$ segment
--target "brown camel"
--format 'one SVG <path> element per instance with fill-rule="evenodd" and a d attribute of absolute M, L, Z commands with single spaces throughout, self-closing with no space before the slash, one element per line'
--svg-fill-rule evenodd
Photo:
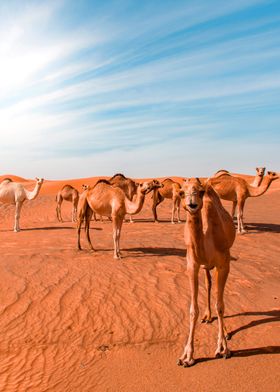
<path fill-rule="evenodd" d="M 21 210 L 23 204 L 25 200 L 33 200 L 37 197 L 39 193 L 44 180 L 43 178 L 36 178 L 36 183 L 35 187 L 33 191 L 29 191 L 23 187 L 22 183 L 14 182 L 8 178 L 3 180 L 0 185 L 0 202 L 8 204 L 15 204 L 16 207 L 15 212 L 15 216 L 14 231 L 16 232 L 20 231 L 19 222 Z"/>
<path fill-rule="evenodd" d="M 197 299 L 198 295 L 198 277 L 200 266 L 204 268 L 206 272 L 206 279 L 208 296 L 207 307 L 204 319 L 210 317 L 210 302 L 211 280 L 210 270 L 216 267 L 217 281 L 217 295 L 216 306 L 218 317 L 218 339 L 217 348 L 215 353 L 216 357 L 224 356 L 226 358 L 230 356 L 230 351 L 228 350 L 224 330 L 224 323 L 223 319 L 224 311 L 224 303 L 223 298 L 225 286 L 230 267 L 230 249 L 233 244 L 235 237 L 235 229 L 233 221 L 230 215 L 222 205 L 218 195 L 207 182 L 204 186 L 198 178 L 187 180 L 180 191 L 183 207 L 187 212 L 187 218 L 185 228 L 185 240 L 187 251 L 187 268 L 191 292 L 190 319 L 190 325 L 189 336 L 182 355 L 177 364 L 185 367 L 193 365 L 195 361 L 193 357 L 194 347 L 194 339 L 195 327 L 199 312 Z"/>
<path fill-rule="evenodd" d="M 111 185 L 116 186 L 123 190 L 127 198 L 131 201 L 133 200 L 134 195 L 136 195 L 137 191 L 138 183 L 137 183 L 131 179 L 126 177 L 122 174 L 121 173 L 117 173 L 112 177 L 107 181 L 109 181 Z M 131 214 L 130 217 L 130 223 L 133 223 L 133 220 Z"/>
<path fill-rule="evenodd" d="M 111 185 L 109 181 L 105 180 L 99 180 L 94 187 L 89 189 L 79 204 L 78 213 L 78 221 L 77 225 L 78 229 L 78 240 L 77 244 L 79 249 L 81 249 L 80 240 L 80 232 L 82 223 L 85 218 L 86 235 L 89 246 L 93 250 L 89 234 L 89 230 L 90 222 L 93 212 L 110 217 L 112 218 L 113 228 L 114 254 L 114 258 L 118 259 L 121 257 L 120 250 L 120 237 L 122 225 L 125 215 L 128 214 L 133 215 L 138 213 L 142 209 L 146 194 L 152 191 L 154 188 L 161 187 L 160 182 L 156 180 L 148 181 L 141 184 L 137 187 L 136 201 L 132 201 L 127 198 L 123 190 L 117 187 Z"/>
<path fill-rule="evenodd" d="M 180 193 L 181 187 L 179 183 L 172 180 L 172 179 L 168 178 L 162 181 L 162 188 L 155 189 L 153 193 L 153 204 L 152 209 L 154 217 L 154 222 L 158 222 L 156 207 L 166 198 L 168 199 L 172 199 L 173 204 L 172 205 L 172 212 L 171 223 L 174 224 L 175 213 L 177 210 L 177 220 L 179 224 L 180 222 L 180 205 L 181 201 L 179 193 Z"/>
<path fill-rule="evenodd" d="M 61 222 L 63 222 L 61 214 L 61 207 L 63 200 L 68 201 L 72 203 L 72 222 L 76 221 L 77 219 L 77 207 L 79 199 L 79 192 L 73 186 L 69 185 L 64 185 L 60 191 L 58 193 L 56 197 L 57 204 L 56 209 L 57 219 Z"/>
<path fill-rule="evenodd" d="M 217 174 L 212 177 L 208 179 L 208 181 L 219 195 L 222 199 L 231 201 L 233 202 L 232 211 L 232 217 L 234 217 L 235 209 L 237 205 L 237 219 L 238 227 L 237 231 L 242 234 L 246 233 L 243 222 L 243 214 L 245 202 L 248 197 L 256 197 L 260 196 L 266 192 L 272 182 L 273 181 L 279 179 L 278 175 L 274 172 L 268 171 L 266 176 L 264 177 L 260 186 L 256 187 L 250 185 L 242 178 L 237 176 L 233 176 L 227 173 L 220 173 L 219 177 Z"/>

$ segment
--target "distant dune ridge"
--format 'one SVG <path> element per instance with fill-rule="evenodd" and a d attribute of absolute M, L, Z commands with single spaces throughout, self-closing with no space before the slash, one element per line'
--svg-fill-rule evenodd
<path fill-rule="evenodd" d="M 279 262 L 280 240 L 280 180 L 275 181 L 263 196 L 247 199 L 245 213 L 245 221 L 250 233 L 237 237 L 231 252 L 237 259 L 232 262 L 225 293 L 225 322 L 231 335 L 228 345 L 233 355 L 230 360 L 213 359 L 218 327 L 216 318 L 211 324 L 197 324 L 195 339 L 195 356 L 197 363 L 193 368 L 185 369 L 176 366 L 176 360 L 184 344 L 189 324 L 189 286 L 186 270 L 184 231 L 185 211 L 181 212 L 182 224 L 170 224 L 172 200 L 165 199 L 158 207 L 159 224 L 153 222 L 152 199 L 147 196 L 143 209 L 135 218 L 135 224 L 123 223 L 121 240 L 123 261 L 114 260 L 112 256 L 113 246 L 111 221 L 92 221 L 90 233 L 97 252 L 88 251 L 84 237 L 82 252 L 76 249 L 76 224 L 71 222 L 71 203 L 63 203 L 64 223 L 57 221 L 55 196 L 66 182 L 82 192 L 82 184 L 94 185 L 99 177 L 55 181 L 45 179 L 38 197 L 34 200 L 25 202 L 21 216 L 21 232 L 13 233 L 14 206 L 0 205 L 0 391 L 6 392 L 119 391 L 129 392 L 160 391 L 176 392 L 183 391 L 263 391 L 278 392 L 280 388 L 280 275 Z M 206 297 L 203 274 L 200 274 L 199 316 L 203 316 Z M 34 187 L 34 179 L 27 179 L 9 174 L 2 174 L 0 181 L 8 177 L 30 189 Z M 250 183 L 255 175 L 241 174 Z M 232 203 L 223 200 L 223 204 L 230 212 Z M 173 176 L 173 180 L 182 183 L 183 177 Z M 212 302 L 213 316 L 217 316 Z"/>

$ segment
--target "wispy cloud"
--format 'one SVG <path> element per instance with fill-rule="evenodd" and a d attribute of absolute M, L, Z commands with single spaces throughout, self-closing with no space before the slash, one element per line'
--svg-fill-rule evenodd
<path fill-rule="evenodd" d="M 248 171 L 252 161 L 259 160 L 259 145 L 265 133 L 269 133 L 271 142 L 262 152 L 262 162 L 269 160 L 275 166 L 279 165 L 278 153 L 274 155 L 280 121 L 277 105 L 280 99 L 280 75 L 278 67 L 280 56 L 280 38 L 279 15 L 276 1 L 242 0 L 229 3 L 219 0 L 182 3 L 178 1 L 160 3 L 123 1 L 113 2 L 86 1 L 79 3 L 67 0 L 56 2 L 4 2 L 0 7 L 0 128 L 3 153 L 0 157 L 1 171 L 30 176 L 39 175 L 34 168 L 43 170 L 48 178 L 69 177 L 66 170 L 76 163 L 76 176 L 92 175 L 85 167 L 94 166 L 103 170 L 109 175 L 119 168 L 125 171 L 124 163 L 138 175 L 148 176 L 152 166 L 155 175 L 162 176 L 175 174 L 184 168 L 188 176 L 188 156 L 199 171 L 236 164 L 234 149 L 239 145 L 254 145 L 239 163 Z M 198 148 L 206 157 L 193 153 Z M 60 163 L 55 170 L 50 161 Z M 162 159 L 173 163 L 163 164 Z"/>

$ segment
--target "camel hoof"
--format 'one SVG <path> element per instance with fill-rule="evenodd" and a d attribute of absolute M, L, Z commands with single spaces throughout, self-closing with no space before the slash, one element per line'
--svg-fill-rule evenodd
<path fill-rule="evenodd" d="M 212 321 L 212 318 L 204 317 L 206 318 L 201 319 L 201 323 L 204 323 L 208 324 L 212 323 L 213 319 Z"/>
<path fill-rule="evenodd" d="M 21 230 L 19 229 L 14 229 L 14 232 L 19 232 Z"/>
<path fill-rule="evenodd" d="M 218 353 L 215 353 L 215 358 L 220 359 L 218 358 L 222 358 L 222 354 L 220 352 L 216 352 Z"/>
<path fill-rule="evenodd" d="M 226 341 L 227 340 L 231 340 L 231 334 L 229 333 L 228 332 L 225 336 Z"/>
<path fill-rule="evenodd" d="M 231 350 L 228 350 L 223 354 L 223 358 L 226 359 L 230 358 L 232 355 L 230 351 Z"/>
<path fill-rule="evenodd" d="M 195 364 L 195 360 L 194 359 L 188 360 L 190 361 L 178 359 L 177 361 L 177 365 L 180 366 L 184 367 L 184 368 L 192 366 Z"/>

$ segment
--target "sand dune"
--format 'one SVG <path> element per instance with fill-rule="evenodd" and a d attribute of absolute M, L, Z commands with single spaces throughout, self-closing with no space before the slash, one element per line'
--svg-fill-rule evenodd
<path fill-rule="evenodd" d="M 0 205 L 0 332 L 0 391 L 10 392 L 53 391 L 118 391 L 175 391 L 280 391 L 280 274 L 279 261 L 280 239 L 280 181 L 275 181 L 265 195 L 247 200 L 245 210 L 245 222 L 248 226 L 249 233 L 236 239 L 231 253 L 239 258 L 232 262 L 225 297 L 227 326 L 233 336 L 228 347 L 234 352 L 230 360 L 213 359 L 217 336 L 217 322 L 208 325 L 200 324 L 196 330 L 195 355 L 199 363 L 187 370 L 176 366 L 176 361 L 181 353 L 188 331 L 189 286 L 186 274 L 185 249 L 183 238 L 184 224 L 170 225 L 171 201 L 165 200 L 158 208 L 159 224 L 152 223 L 151 198 L 147 197 L 142 212 L 135 217 L 135 224 L 124 223 L 121 244 L 123 261 L 114 261 L 111 222 L 91 222 L 91 236 L 95 252 L 89 251 L 82 232 L 83 251 L 77 251 L 75 225 L 70 221 L 72 204 L 64 202 L 62 206 L 63 224 L 56 221 L 55 194 L 66 182 L 80 189 L 83 183 L 95 184 L 97 178 L 91 178 L 44 182 L 39 198 L 24 203 L 21 219 L 21 232 L 13 233 L 14 206 Z M 24 181 L 26 187 L 33 187 L 35 182 L 12 176 L 15 181 Z M 204 310 L 205 300 L 202 289 L 199 299 L 201 314 Z M 204 286 L 202 273 L 200 285 Z"/>

